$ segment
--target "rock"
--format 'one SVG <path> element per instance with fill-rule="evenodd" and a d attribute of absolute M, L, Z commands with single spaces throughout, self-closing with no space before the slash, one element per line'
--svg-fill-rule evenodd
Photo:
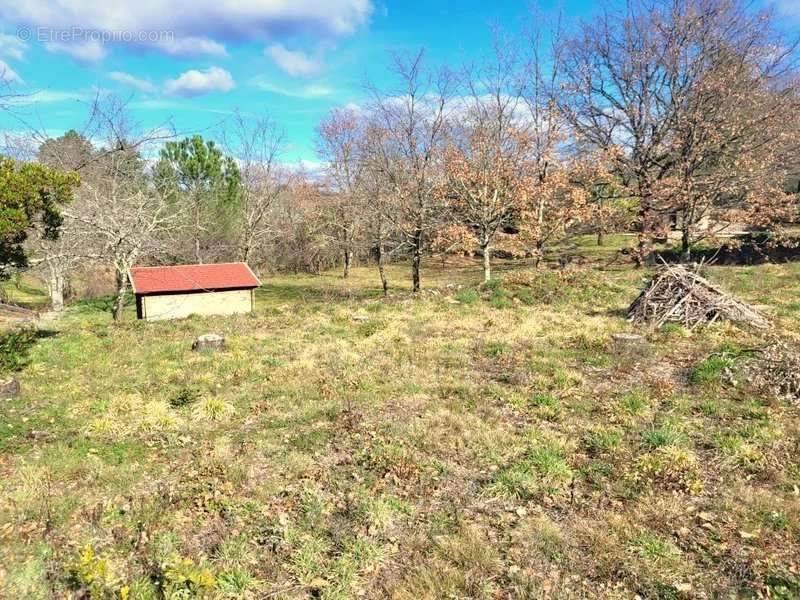
<path fill-rule="evenodd" d="M 48 439 L 53 436 L 46 431 L 40 430 L 32 430 L 27 433 L 25 437 L 31 440 L 38 441 Z"/>
<path fill-rule="evenodd" d="M 355 315 L 351 318 L 354 322 L 363 323 L 368 321 L 369 320 L 369 316 L 365 315 Z"/>
<path fill-rule="evenodd" d="M 197 351 L 202 351 L 206 350 L 215 351 L 224 349 L 225 345 L 225 339 L 223 336 L 216 334 L 206 334 L 198 337 L 192 344 L 192 350 Z"/>
<path fill-rule="evenodd" d="M 645 337 L 639 334 L 627 333 L 614 333 L 612 337 L 614 351 L 618 354 L 632 357 L 645 355 L 649 349 L 649 345 Z"/>
<path fill-rule="evenodd" d="M 756 533 L 753 533 L 742 530 L 739 530 L 739 534 L 742 539 L 753 539 L 758 537 Z"/>
<path fill-rule="evenodd" d="M 6 379 L 0 379 L 0 398 L 11 398 L 19 396 L 21 392 L 21 387 L 19 382 L 14 376 Z"/>

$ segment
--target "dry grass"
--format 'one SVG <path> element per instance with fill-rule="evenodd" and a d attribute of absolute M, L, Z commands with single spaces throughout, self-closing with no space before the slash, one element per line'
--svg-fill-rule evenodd
<path fill-rule="evenodd" d="M 800 430 L 797 405 L 757 393 L 736 375 L 767 335 L 780 335 L 796 346 L 800 320 L 798 265 L 711 269 L 711 277 L 750 303 L 770 305 L 776 328 L 768 334 L 721 324 L 693 332 L 674 326 L 646 332 L 651 350 L 647 356 L 617 357 L 610 349 L 610 334 L 631 329 L 623 314 L 647 273 L 626 269 L 536 273 L 500 266 L 501 285 L 477 288 L 480 275 L 475 265 L 442 272 L 433 265 L 428 284 L 442 291 L 413 298 L 402 290 L 382 301 L 373 270 L 357 268 L 351 281 L 328 276 L 267 278 L 254 316 L 153 323 L 126 321 L 117 327 L 91 304 L 75 306 L 33 350 L 31 364 L 19 375 L 26 395 L 0 404 L 0 596 L 12 598 L 88 597 L 368 598 L 668 598 L 800 595 Z M 217 355 L 190 352 L 191 340 L 211 330 L 227 336 L 228 349 Z M 370 315 L 364 324 L 352 321 L 354 313 Z M 396 281 L 407 274 L 397 266 L 391 273 Z M 725 356 L 725 367 L 714 366 L 714 356 Z"/>

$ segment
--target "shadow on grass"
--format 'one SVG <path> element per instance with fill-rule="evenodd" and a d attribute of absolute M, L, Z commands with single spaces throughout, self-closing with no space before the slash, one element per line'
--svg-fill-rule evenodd
<path fill-rule="evenodd" d="M 757 265 L 767 263 L 783 263 L 800 261 L 800 238 L 794 237 L 780 240 L 768 233 L 752 233 L 735 236 L 731 244 L 724 244 L 718 247 L 708 247 L 693 249 L 691 253 L 691 260 L 697 262 L 712 262 L 716 265 L 727 266 Z M 679 249 L 671 249 L 657 252 L 660 258 L 670 263 L 682 262 L 683 257 Z"/>
<path fill-rule="evenodd" d="M 601 316 L 611 318 L 628 319 L 628 308 L 626 307 L 624 308 L 614 308 L 598 310 L 592 310 L 587 312 L 587 316 Z"/>
<path fill-rule="evenodd" d="M 36 329 L 36 339 L 48 339 L 58 337 L 59 333 L 58 331 L 50 329 Z"/>
<path fill-rule="evenodd" d="M 107 295 L 94 298 L 76 300 L 69 305 L 72 309 L 79 312 L 101 312 L 108 313 L 112 312 L 116 299 L 116 295 Z M 124 300 L 124 308 L 130 308 L 135 306 L 135 296 L 131 293 L 126 293 Z"/>
<path fill-rule="evenodd" d="M 348 288 L 329 285 L 321 281 L 318 285 L 303 283 L 266 283 L 256 290 L 256 301 L 264 301 L 272 303 L 283 303 L 294 302 L 313 303 L 348 300 L 358 300 L 382 297 L 382 293 L 379 287 L 364 287 L 358 283 L 352 288 Z"/>

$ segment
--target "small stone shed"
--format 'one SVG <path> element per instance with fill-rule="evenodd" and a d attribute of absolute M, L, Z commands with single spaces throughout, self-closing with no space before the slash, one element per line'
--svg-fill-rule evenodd
<path fill-rule="evenodd" d="M 252 312 L 254 305 L 254 291 L 261 283 L 246 263 L 234 263 L 166 266 L 162 267 L 135 267 L 130 270 L 130 279 L 136 299 L 137 318 L 148 320 L 155 320 L 183 318 L 192 314 L 205 315 L 223 315 Z"/>

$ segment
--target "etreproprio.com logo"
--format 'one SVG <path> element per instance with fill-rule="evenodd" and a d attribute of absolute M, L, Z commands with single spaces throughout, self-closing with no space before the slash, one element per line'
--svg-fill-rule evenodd
<path fill-rule="evenodd" d="M 168 42 L 174 40 L 174 32 L 170 31 L 140 30 L 105 30 L 87 29 L 80 27 L 59 28 L 19 26 L 16 33 L 17 38 L 23 41 L 35 41 L 44 43 L 89 42 L 100 42 L 149 43 Z"/>

